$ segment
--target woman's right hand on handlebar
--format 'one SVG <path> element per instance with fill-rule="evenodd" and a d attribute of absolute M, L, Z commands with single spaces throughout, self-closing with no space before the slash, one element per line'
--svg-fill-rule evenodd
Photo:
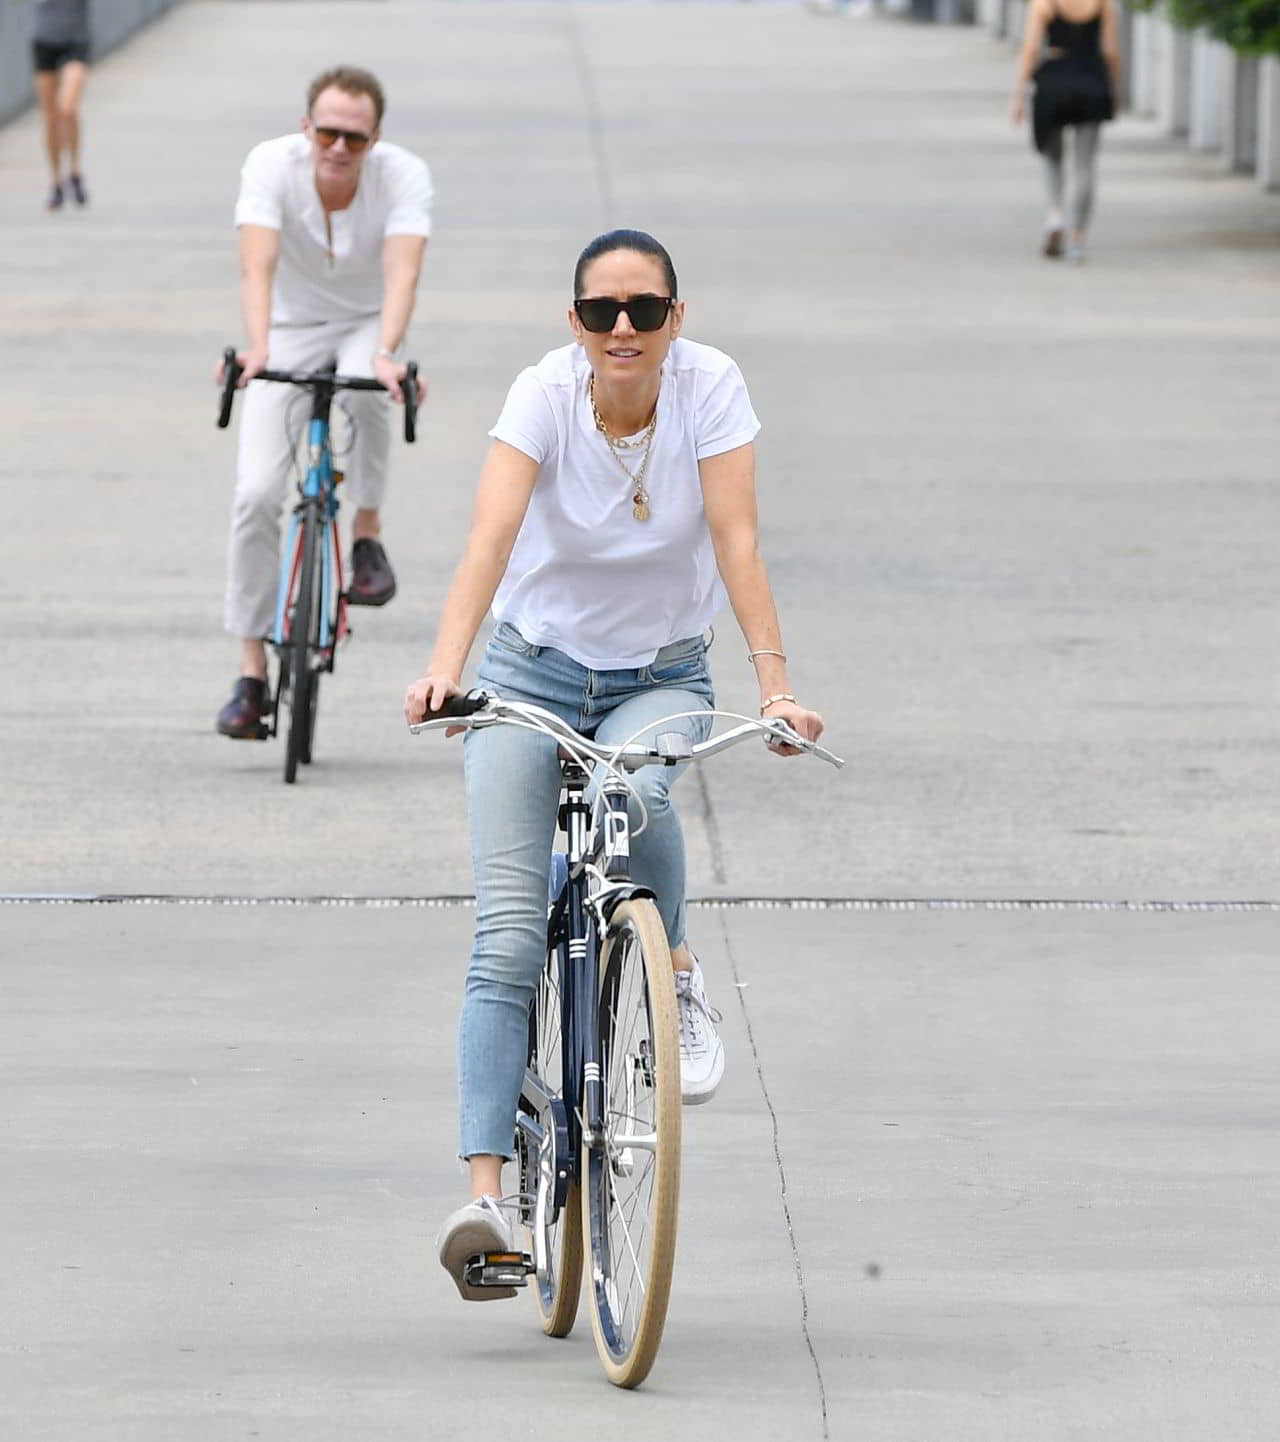
<path fill-rule="evenodd" d="M 438 674 L 429 674 L 420 678 L 409 686 L 405 696 L 404 713 L 408 724 L 413 725 L 428 719 L 429 713 L 439 711 L 449 697 L 462 694 L 460 685 L 450 677 Z M 447 728 L 446 735 L 454 735 L 466 728 Z"/>

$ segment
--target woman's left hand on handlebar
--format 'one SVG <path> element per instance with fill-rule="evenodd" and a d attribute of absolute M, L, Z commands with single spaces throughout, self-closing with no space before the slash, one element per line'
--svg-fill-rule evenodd
<path fill-rule="evenodd" d="M 824 730 L 824 721 L 819 713 L 805 708 L 797 703 L 788 701 L 779 701 L 768 707 L 764 715 L 764 720 L 779 719 L 784 721 L 801 736 L 810 741 L 817 741 Z M 786 756 L 803 754 L 801 748 L 770 741 L 769 748 L 777 754 Z"/>

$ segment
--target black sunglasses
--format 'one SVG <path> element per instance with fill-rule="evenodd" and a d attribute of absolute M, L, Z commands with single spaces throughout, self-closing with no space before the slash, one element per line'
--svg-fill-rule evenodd
<path fill-rule="evenodd" d="M 626 312 L 633 328 L 640 333 L 658 331 L 666 321 L 674 303 L 672 297 L 645 294 L 621 300 L 609 297 L 578 299 L 574 301 L 574 309 L 585 329 L 593 333 L 607 333 L 613 331 L 620 312 Z"/>
<path fill-rule="evenodd" d="M 345 140 L 347 149 L 352 152 L 362 152 L 371 142 L 372 137 L 362 132 L 347 130 L 331 127 L 313 125 L 313 132 L 320 145 L 326 149 L 331 148 L 340 139 Z"/>

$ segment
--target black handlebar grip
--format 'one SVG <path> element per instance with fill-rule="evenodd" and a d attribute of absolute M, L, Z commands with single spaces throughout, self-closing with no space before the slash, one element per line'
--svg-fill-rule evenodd
<path fill-rule="evenodd" d="M 490 699 L 484 692 L 450 696 L 439 710 L 427 712 L 427 719 L 436 719 L 442 716 L 457 717 L 465 717 L 484 709 Z"/>
<path fill-rule="evenodd" d="M 418 388 L 417 383 L 418 367 L 416 362 L 409 362 L 402 383 L 402 393 L 404 405 L 404 438 L 407 443 L 413 443 L 416 438 L 416 424 L 418 404 Z"/>
<path fill-rule="evenodd" d="M 234 347 L 226 347 L 224 351 L 224 380 L 219 413 L 217 424 L 219 428 L 227 428 L 230 419 L 236 388 L 241 372 Z"/>

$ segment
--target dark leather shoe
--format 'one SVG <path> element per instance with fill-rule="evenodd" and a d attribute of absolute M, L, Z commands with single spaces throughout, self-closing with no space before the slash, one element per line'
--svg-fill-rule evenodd
<path fill-rule="evenodd" d="M 231 698 L 218 713 L 216 720 L 217 733 L 236 739 L 266 740 L 269 733 L 263 717 L 268 705 L 268 690 L 266 681 L 252 677 L 242 676 L 236 682 Z"/>
<path fill-rule="evenodd" d="M 352 574 L 348 589 L 348 601 L 350 605 L 383 606 L 396 594 L 397 583 L 385 551 L 380 542 L 373 539 L 359 539 L 354 542 L 352 550 Z"/>

